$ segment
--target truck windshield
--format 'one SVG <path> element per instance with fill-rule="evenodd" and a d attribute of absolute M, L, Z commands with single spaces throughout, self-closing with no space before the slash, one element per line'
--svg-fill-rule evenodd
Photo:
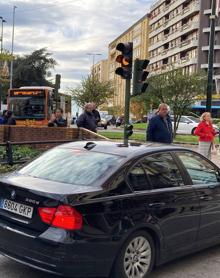
<path fill-rule="evenodd" d="M 45 101 L 44 97 L 34 96 L 35 97 L 29 96 L 24 96 L 20 97 L 10 97 L 9 104 L 10 102 L 10 110 L 13 111 L 14 117 L 17 119 L 37 119 L 41 120 L 45 118 Z"/>

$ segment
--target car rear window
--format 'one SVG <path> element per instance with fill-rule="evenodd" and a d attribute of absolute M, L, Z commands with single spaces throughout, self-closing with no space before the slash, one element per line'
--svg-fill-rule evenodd
<path fill-rule="evenodd" d="M 59 182 L 71 184 L 86 185 L 90 185 L 98 179 L 112 172 L 116 168 L 118 163 L 124 158 L 116 155 L 94 152 L 86 150 L 74 149 L 57 148 L 49 151 L 45 153 L 21 169 L 19 173 L 30 176 L 49 180 Z"/>

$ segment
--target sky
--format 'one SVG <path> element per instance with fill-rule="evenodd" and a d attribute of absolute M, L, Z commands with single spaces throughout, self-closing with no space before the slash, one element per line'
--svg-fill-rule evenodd
<path fill-rule="evenodd" d="M 93 62 L 93 56 L 86 54 L 91 53 L 103 55 L 94 55 L 95 63 L 102 59 L 106 59 L 108 54 L 108 45 L 111 42 L 148 12 L 150 7 L 155 1 L 153 0 L 55 0 L 53 1 L 37 0 L 10 1 L 0 0 L 0 15 L 7 21 L 3 26 L 3 48 L 11 51 L 12 38 L 13 6 L 16 6 L 15 12 L 14 55 L 29 55 L 35 50 L 46 47 L 48 52 L 52 53 L 52 57 L 56 60 L 58 64 L 53 73 L 53 77 L 58 73 L 62 75 L 61 82 L 61 89 L 64 91 L 79 85 L 82 78 L 88 75 Z"/>

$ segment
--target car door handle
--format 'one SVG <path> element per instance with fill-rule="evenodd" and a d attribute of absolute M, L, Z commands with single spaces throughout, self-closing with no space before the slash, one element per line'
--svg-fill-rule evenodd
<path fill-rule="evenodd" d="M 148 204 L 148 207 L 153 208 L 158 208 L 162 206 L 165 206 L 167 204 L 164 202 L 155 202 L 157 203 L 152 203 Z"/>

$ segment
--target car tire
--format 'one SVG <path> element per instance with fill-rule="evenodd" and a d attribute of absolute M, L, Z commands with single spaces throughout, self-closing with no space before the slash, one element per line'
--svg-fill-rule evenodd
<path fill-rule="evenodd" d="M 103 127 L 105 128 L 104 129 L 106 130 L 107 129 L 107 125 Z"/>
<path fill-rule="evenodd" d="M 151 236 L 147 232 L 143 231 L 138 231 L 129 236 L 123 245 L 117 257 L 112 270 L 111 278 L 133 278 L 137 277 L 146 278 L 151 271 L 153 267 L 155 259 L 155 248 L 154 243 Z"/>
<path fill-rule="evenodd" d="M 191 133 L 193 136 L 196 128 L 193 128 L 191 132 Z"/>

